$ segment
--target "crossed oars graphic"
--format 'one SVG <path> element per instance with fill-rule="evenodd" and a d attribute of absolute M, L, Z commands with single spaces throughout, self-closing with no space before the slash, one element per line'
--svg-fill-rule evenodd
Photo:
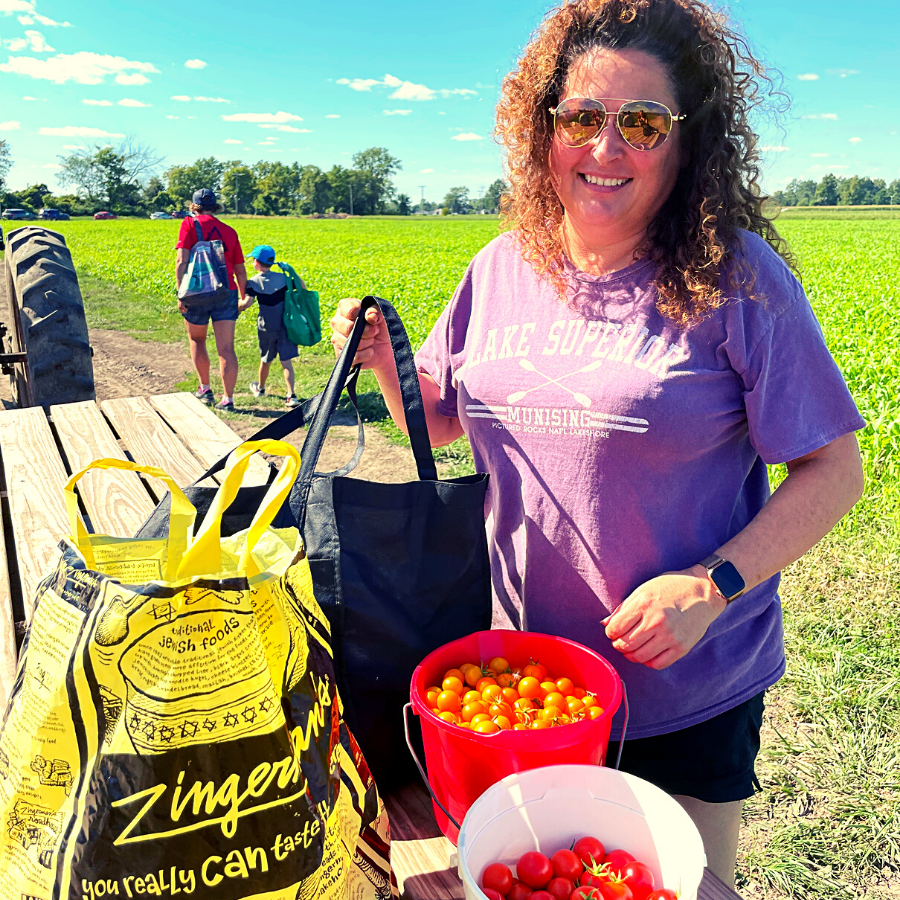
<path fill-rule="evenodd" d="M 538 370 L 528 359 L 520 358 L 519 363 L 522 368 L 547 379 L 544 383 L 525 390 L 510 394 L 507 398 L 507 403 L 516 403 L 522 399 L 529 393 L 552 384 L 556 385 L 571 394 L 576 401 L 585 408 L 589 408 L 592 403 L 592 399 L 584 394 L 573 390 L 562 384 L 562 380 L 583 373 L 593 370 L 603 365 L 604 360 L 600 359 L 594 361 L 579 370 L 565 374 L 555 379 Z"/>

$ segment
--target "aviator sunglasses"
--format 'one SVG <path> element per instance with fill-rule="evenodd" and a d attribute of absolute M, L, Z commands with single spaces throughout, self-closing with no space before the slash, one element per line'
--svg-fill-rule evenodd
<path fill-rule="evenodd" d="M 647 100 L 628 100 L 614 113 L 617 130 L 628 145 L 639 151 L 646 151 L 660 147 L 667 139 L 675 122 L 685 120 L 686 114 L 674 114 L 664 104 Z M 562 143 L 571 147 L 582 147 L 601 133 L 607 122 L 608 111 L 600 99 L 572 98 L 549 110 L 553 116 L 555 133 Z"/>

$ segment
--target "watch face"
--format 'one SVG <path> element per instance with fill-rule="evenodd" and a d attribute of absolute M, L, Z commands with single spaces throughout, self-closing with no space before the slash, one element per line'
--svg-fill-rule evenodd
<path fill-rule="evenodd" d="M 710 573 L 710 577 L 720 592 L 726 599 L 730 599 L 741 593 L 745 587 L 745 583 L 735 567 L 730 561 L 725 561 L 719 565 Z"/>

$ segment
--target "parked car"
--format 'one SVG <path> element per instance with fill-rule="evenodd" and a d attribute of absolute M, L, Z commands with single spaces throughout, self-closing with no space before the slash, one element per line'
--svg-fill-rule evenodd
<path fill-rule="evenodd" d="M 4 210 L 0 216 L 0 218 L 14 220 L 32 220 L 36 219 L 35 214 L 29 210 L 21 209 L 9 208 Z"/>
<path fill-rule="evenodd" d="M 95 220 L 99 219 L 103 220 L 108 219 L 117 219 L 118 217 L 113 213 L 106 211 L 99 211 L 92 216 Z"/>
<path fill-rule="evenodd" d="M 181 210 L 172 213 L 172 218 L 182 219 L 189 216 L 191 214 L 185 210 Z"/>
<path fill-rule="evenodd" d="M 38 218 L 42 220 L 58 220 L 56 221 L 67 220 L 70 218 L 69 214 L 56 209 L 42 209 L 38 214 Z"/>
<path fill-rule="evenodd" d="M 150 214 L 150 219 L 171 219 L 174 217 L 168 213 L 163 211 L 155 212 Z"/>

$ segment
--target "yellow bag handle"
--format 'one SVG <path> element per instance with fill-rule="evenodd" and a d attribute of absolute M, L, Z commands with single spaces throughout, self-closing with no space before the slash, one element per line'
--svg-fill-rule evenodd
<path fill-rule="evenodd" d="M 157 478 L 165 483 L 171 494 L 170 522 L 167 542 L 166 565 L 163 575 L 164 580 L 173 580 L 179 562 L 188 547 L 189 536 L 193 528 L 196 512 L 195 508 L 175 482 L 166 472 L 159 468 L 113 458 L 103 458 L 95 461 L 71 476 L 64 488 L 64 494 L 69 520 L 70 534 L 88 566 L 93 569 L 97 568 L 90 537 L 79 515 L 78 502 L 74 489 L 77 482 L 91 469 L 107 470 L 117 469 L 142 473 Z"/>
<path fill-rule="evenodd" d="M 225 468 L 222 483 L 191 545 L 181 560 L 175 580 L 183 580 L 204 575 L 216 575 L 221 569 L 221 521 L 224 513 L 236 497 L 245 475 L 251 457 L 258 451 L 285 458 L 277 476 L 271 485 L 250 525 L 239 563 L 240 570 L 250 577 L 260 573 L 252 556 L 252 550 L 273 520 L 289 494 L 299 472 L 301 455 L 291 444 L 275 440 L 246 441 L 233 451 Z"/>

